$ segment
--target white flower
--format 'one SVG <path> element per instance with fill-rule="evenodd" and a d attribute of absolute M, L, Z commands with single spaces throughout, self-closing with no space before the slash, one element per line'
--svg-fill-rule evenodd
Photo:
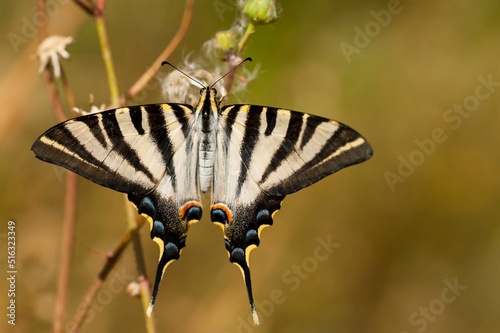
<path fill-rule="evenodd" d="M 40 62 L 39 71 L 41 74 L 46 67 L 51 61 L 54 72 L 55 77 L 60 77 L 61 71 L 59 59 L 59 56 L 66 59 L 70 57 L 69 53 L 65 49 L 67 45 L 73 42 L 73 37 L 68 37 L 56 35 L 48 37 L 41 42 L 37 49 L 37 54 Z"/>

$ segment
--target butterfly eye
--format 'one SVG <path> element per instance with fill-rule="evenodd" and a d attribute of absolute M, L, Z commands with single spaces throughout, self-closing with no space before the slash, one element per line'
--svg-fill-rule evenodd
<path fill-rule="evenodd" d="M 216 94 L 217 96 L 217 90 L 214 88 L 212 88 L 212 90 L 215 96 Z"/>
<path fill-rule="evenodd" d="M 200 91 L 200 96 L 203 92 L 204 88 L 201 88 Z"/>

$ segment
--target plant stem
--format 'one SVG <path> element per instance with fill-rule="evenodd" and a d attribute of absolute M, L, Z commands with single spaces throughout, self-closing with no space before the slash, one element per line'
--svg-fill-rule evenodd
<path fill-rule="evenodd" d="M 66 191 L 64 210 L 63 229 L 62 233 L 60 269 L 57 290 L 57 299 L 55 304 L 54 325 L 53 331 L 57 333 L 64 332 L 64 319 L 67 306 L 67 296 L 70 270 L 73 244 L 73 240 L 75 225 L 76 197 L 77 175 L 72 172 L 66 172 Z"/>
<path fill-rule="evenodd" d="M 57 290 L 54 314 L 53 333 L 59 333 L 64 332 L 64 322 L 66 307 L 70 267 L 72 254 L 74 229 L 75 223 L 76 199 L 76 191 L 77 181 L 76 174 L 68 171 L 66 179 L 65 199 L 61 250 L 61 257 Z M 52 71 L 47 67 L 44 71 L 44 78 L 46 82 L 56 118 L 60 121 L 64 121 L 66 119 Z M 37 0 L 37 14 L 39 25 L 39 38 L 41 43 L 48 35 L 47 30 L 46 5 L 45 0 Z"/>
<path fill-rule="evenodd" d="M 76 107 L 76 103 L 73 92 L 69 84 L 67 77 L 63 68 L 61 68 L 61 80 L 67 99 L 68 104 L 71 110 L 72 110 Z"/>
<path fill-rule="evenodd" d="M 158 71 L 161 67 L 161 62 L 169 57 L 177 47 L 183 38 L 190 24 L 195 0 L 187 0 L 186 3 L 182 19 L 179 27 L 176 33 L 170 42 L 151 65 L 143 74 L 127 91 L 121 98 L 121 105 L 123 105 L 135 96 L 138 92 L 142 90 L 151 79 Z"/>
<path fill-rule="evenodd" d="M 93 16 L 95 16 L 97 12 L 97 9 L 93 2 L 89 0 L 74 0 L 75 3 L 86 12 L 90 15 Z"/>
<path fill-rule="evenodd" d="M 236 52 L 233 54 L 228 54 L 227 59 L 229 64 L 229 68 L 236 66 L 241 62 L 241 55 L 243 52 L 243 50 L 246 45 L 251 34 L 255 33 L 255 25 L 251 22 L 249 22 L 247 27 L 238 44 Z M 224 85 L 227 93 L 229 93 L 232 87 L 233 82 L 236 71 L 232 71 L 232 72 L 228 74 L 225 80 L 225 84 Z"/>
<path fill-rule="evenodd" d="M 110 254 L 106 256 L 106 261 L 97 276 L 88 290 L 79 306 L 77 311 L 71 323 L 70 332 L 80 332 L 84 320 L 92 303 L 96 296 L 100 288 L 122 255 L 127 246 L 129 245 L 132 239 L 133 231 L 129 229 L 124 235 L 116 247 Z M 141 216 L 139 216 L 136 223 L 135 231 L 143 226 L 146 220 Z"/>
<path fill-rule="evenodd" d="M 241 56 L 241 55 L 250 35 L 254 33 L 255 31 L 255 25 L 251 22 L 250 21 L 245 31 L 238 44 L 238 47 L 236 52 L 236 56 Z"/>
<path fill-rule="evenodd" d="M 99 1 L 98 10 L 95 16 L 94 15 L 98 37 L 101 48 L 103 60 L 105 66 L 107 78 L 110 94 L 110 100 L 111 106 L 115 107 L 119 106 L 119 90 L 112 56 L 110 47 L 109 40 L 106 28 L 104 16 L 104 9 L 105 1 Z"/>
<path fill-rule="evenodd" d="M 147 316 L 147 311 L 151 297 L 151 292 L 149 280 L 147 276 L 146 266 L 144 260 L 143 251 L 136 219 L 135 216 L 137 215 L 135 210 L 128 200 L 126 194 L 124 197 L 125 210 L 126 208 L 128 226 L 131 233 L 138 272 L 138 278 L 140 289 L 140 293 L 144 316 L 146 324 L 147 333 L 152 333 L 156 332 L 156 328 L 154 324 L 154 315 Z"/>

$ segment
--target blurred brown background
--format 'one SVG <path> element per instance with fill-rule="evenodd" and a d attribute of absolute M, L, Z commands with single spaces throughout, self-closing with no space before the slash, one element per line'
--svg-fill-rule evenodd
<path fill-rule="evenodd" d="M 500 4 L 493 0 L 477 2 L 456 0 L 452 1 L 341 1 L 283 2 L 281 18 L 272 25 L 260 27 L 251 38 L 245 54 L 262 66 L 259 75 L 233 101 L 284 107 L 336 119 L 358 129 L 374 146 L 375 156 L 366 163 L 342 171 L 286 199 L 272 226 L 263 232 L 261 245 L 251 256 L 255 300 L 261 310 L 261 327 L 246 324 L 250 311 L 239 270 L 228 262 L 221 233 L 207 218 L 192 227 L 181 260 L 168 267 L 155 309 L 159 332 L 474 332 L 487 333 L 500 331 L 500 235 L 499 220 L 500 56 Z M 17 224 L 17 318 L 15 329 L 6 323 L 6 279 L 0 278 L 1 332 L 48 332 L 51 328 L 58 269 L 64 186 L 62 171 L 35 158 L 29 147 L 41 133 L 56 123 L 43 79 L 37 73 L 38 64 L 33 58 L 38 39 L 32 30 L 35 1 L 12 1 L 2 3 L 0 55 L 0 223 L 0 266 L 5 273 L 7 220 L 14 219 Z M 126 90 L 151 63 L 178 29 L 184 1 L 108 1 L 107 22 L 120 88 Z M 126 229 L 122 195 L 79 178 L 77 226 L 71 273 L 68 315 L 72 316 L 104 260 L 92 250 L 105 252 L 113 248 Z M 93 21 L 70 1 L 55 1 L 49 33 L 74 36 L 76 42 L 68 47 L 72 59 L 62 61 L 79 105 L 87 110 L 90 92 L 98 104 L 108 102 L 108 90 Z M 95 302 L 85 332 L 145 331 L 140 302 L 121 291 L 136 274 L 133 254 L 129 248 Z M 169 60 L 178 65 L 188 53 L 198 53 L 203 42 L 231 25 L 233 0 L 197 1 L 192 22 L 184 40 Z M 143 227 L 142 232 L 150 277 L 155 273 L 158 250 Z M 159 92 L 153 89 L 142 96 L 139 103 L 162 102 Z M 331 254 L 315 249 L 330 239 L 337 246 Z M 25 38 L 18 45 L 9 41 L 9 32 Z M 379 13 L 389 8 L 395 10 L 389 18 Z"/>

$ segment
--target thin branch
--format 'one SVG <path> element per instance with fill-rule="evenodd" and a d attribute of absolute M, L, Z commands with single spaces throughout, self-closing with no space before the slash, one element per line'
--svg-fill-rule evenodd
<path fill-rule="evenodd" d="M 68 172 L 67 175 L 62 237 L 61 248 L 61 257 L 54 316 L 53 332 L 57 333 L 64 332 L 64 321 L 66 306 L 71 258 L 74 229 L 76 204 L 76 191 L 77 179 L 74 173 Z M 64 121 L 66 119 L 58 91 L 51 68 L 49 66 L 45 68 L 43 76 L 46 82 L 56 118 L 60 121 Z M 37 15 L 39 22 L 39 38 L 41 43 L 48 35 L 47 30 L 46 4 L 44 0 L 38 0 L 37 5 Z"/>
<path fill-rule="evenodd" d="M 127 220 L 130 232 L 132 233 L 132 237 L 138 273 L 138 278 L 140 289 L 141 302 L 147 330 L 148 333 L 156 333 L 156 328 L 154 322 L 154 317 L 152 313 L 149 317 L 147 311 L 151 297 L 151 289 L 149 280 L 147 276 L 146 265 L 144 259 L 143 251 L 136 219 L 134 218 L 137 214 L 135 210 L 130 203 L 126 195 L 124 195 L 124 202 L 127 215 Z"/>
<path fill-rule="evenodd" d="M 54 78 L 53 72 L 51 69 L 51 64 L 46 67 L 43 73 L 43 76 L 46 82 L 49 93 L 50 98 L 53 108 L 55 116 L 58 122 L 62 122 L 67 119 L 64 110 Z M 40 0 L 43 1 L 45 0 Z"/>
<path fill-rule="evenodd" d="M 64 113 L 64 109 L 62 105 L 54 78 L 53 73 L 51 70 L 50 66 L 46 67 L 43 73 L 44 80 L 46 81 L 49 92 L 50 99 L 54 110 L 55 115 L 57 120 L 63 122 L 66 118 Z M 37 17 L 39 21 L 39 30 L 38 28 L 39 44 L 48 36 L 47 28 L 46 5 L 45 0 L 37 0 Z"/>
<path fill-rule="evenodd" d="M 57 299 L 55 304 L 54 325 L 53 332 L 64 332 L 64 319 L 67 306 L 67 297 L 72 253 L 75 224 L 76 200 L 77 174 L 71 172 L 67 172 L 66 183 L 66 189 L 64 213 L 62 238 L 61 247 L 61 258 L 59 275 L 57 293 Z"/>
<path fill-rule="evenodd" d="M 238 44 L 238 47 L 236 53 L 237 56 L 241 56 L 242 53 L 245 46 L 248 41 L 249 36 L 255 32 L 255 25 L 251 22 L 249 22 L 244 34 L 240 40 Z"/>
<path fill-rule="evenodd" d="M 46 38 L 48 34 L 47 32 L 47 28 L 46 5 L 45 0 L 38 0 L 37 3 L 37 16 L 39 29 L 38 30 L 39 43 L 40 43 Z"/>
<path fill-rule="evenodd" d="M 129 245 L 132 240 L 134 231 L 135 232 L 145 224 L 146 219 L 139 215 L 134 230 L 130 229 L 126 232 L 114 250 L 106 257 L 106 261 L 95 279 L 86 293 L 81 304 L 80 304 L 71 324 L 69 332 L 80 332 L 82 325 L 90 307 L 98 292 L 104 282 L 122 255 L 127 246 Z"/>
<path fill-rule="evenodd" d="M 76 4 L 77 5 L 81 8 L 88 14 L 92 16 L 94 16 L 98 15 L 98 10 L 94 3 L 92 1 L 88 0 L 73 0 Z"/>
<path fill-rule="evenodd" d="M 155 321 L 153 312 L 149 317 L 147 314 L 147 310 L 149 306 L 151 299 L 151 285 L 149 279 L 142 277 L 144 276 L 139 276 L 138 280 L 139 282 L 141 294 L 141 300 L 144 311 L 145 318 L 146 324 L 146 332 L 151 333 L 155 333 L 156 331 Z"/>
<path fill-rule="evenodd" d="M 68 104 L 70 109 L 72 110 L 76 107 L 76 103 L 74 95 L 69 83 L 68 79 L 63 68 L 61 68 L 61 79 L 62 85 L 64 89 Z"/>
<path fill-rule="evenodd" d="M 140 91 L 144 88 L 151 79 L 158 71 L 161 67 L 161 62 L 169 58 L 183 38 L 190 24 L 195 0 L 187 0 L 186 3 L 182 19 L 179 27 L 176 33 L 170 42 L 151 65 L 143 74 L 128 90 L 120 99 L 120 104 L 123 105 L 127 103 L 131 99 Z"/>

